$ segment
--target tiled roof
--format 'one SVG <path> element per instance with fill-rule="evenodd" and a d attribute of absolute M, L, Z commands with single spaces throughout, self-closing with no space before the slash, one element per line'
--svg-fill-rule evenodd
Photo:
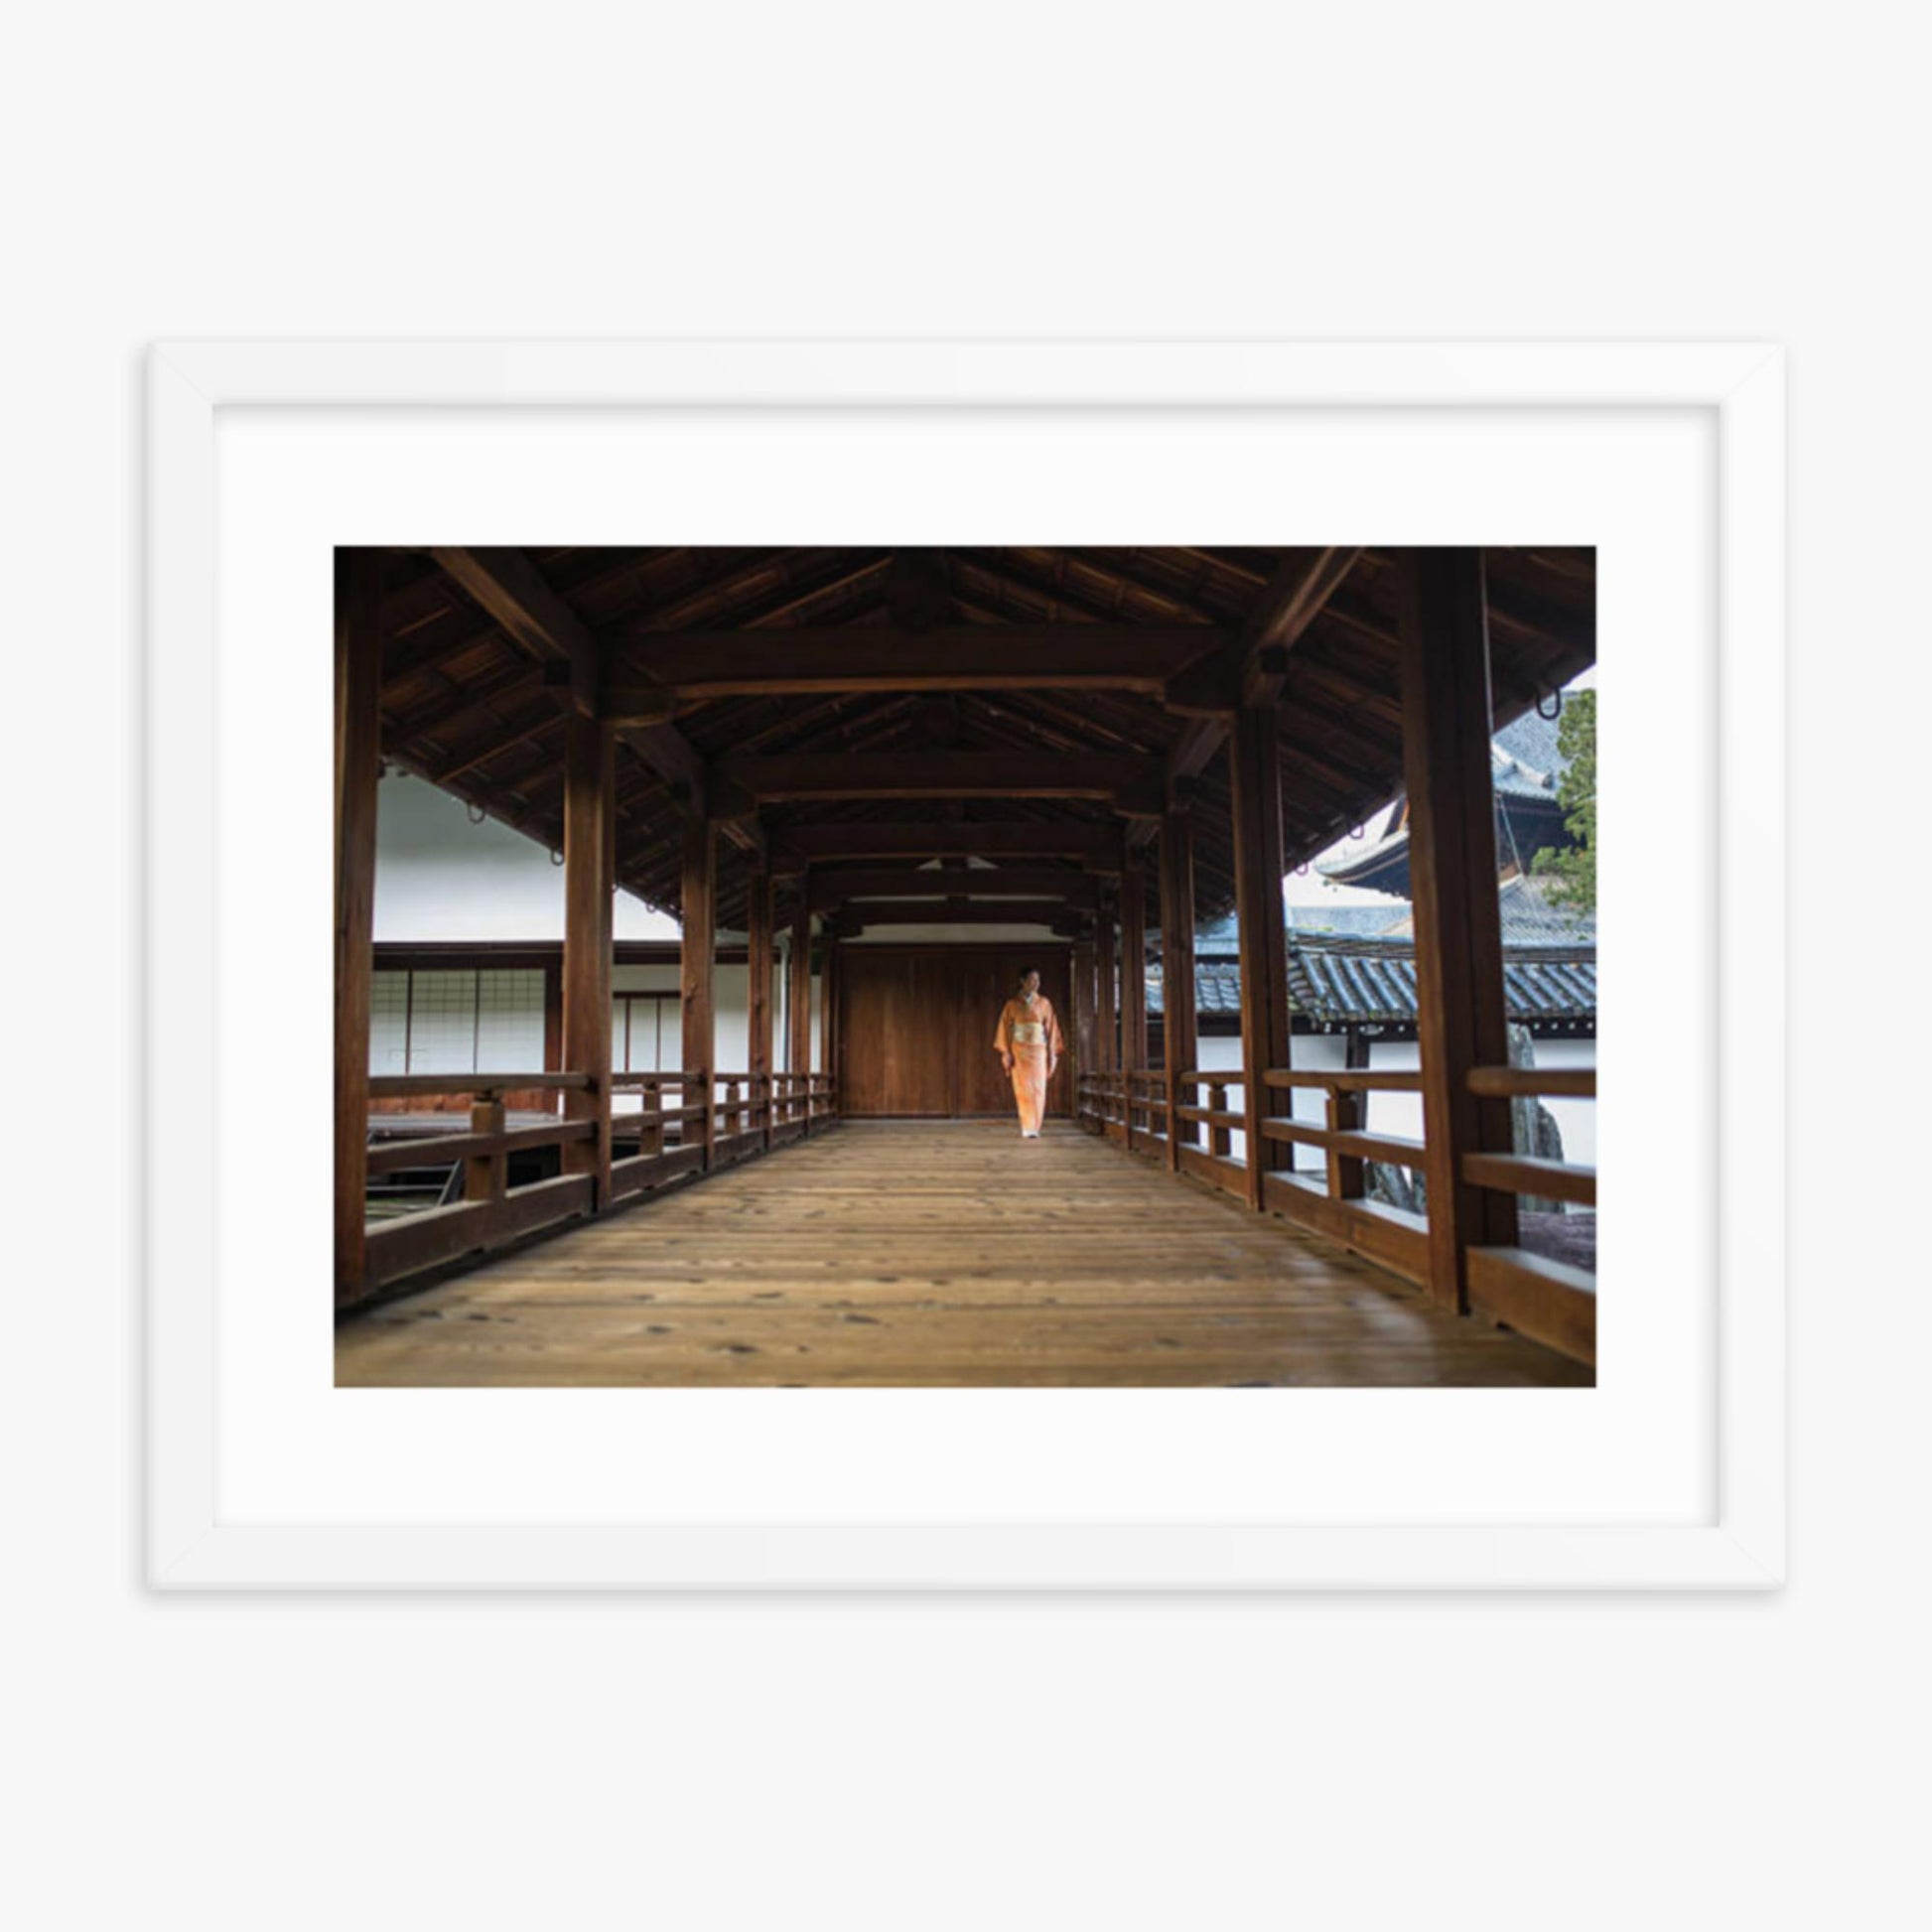
<path fill-rule="evenodd" d="M 1407 901 L 1391 899 L 1378 905 L 1290 906 L 1287 913 L 1291 934 L 1340 933 L 1366 937 L 1387 936 L 1396 924 L 1410 916 Z"/>
<path fill-rule="evenodd" d="M 1557 781 L 1570 763 L 1558 747 L 1558 722 L 1542 718 L 1532 708 L 1495 735 L 1491 742 L 1493 781 L 1497 792 L 1555 800 Z"/>
<path fill-rule="evenodd" d="M 1553 781 L 1561 776 L 1569 762 L 1559 749 L 1560 721 L 1543 718 L 1532 708 L 1496 734 L 1491 742 L 1512 760 L 1536 773 L 1548 776 Z"/>
<path fill-rule="evenodd" d="M 1320 1024 L 1372 1023 L 1414 1024 L 1417 1009 L 1414 943 L 1388 940 L 1330 940 L 1294 935 L 1289 946 L 1289 985 L 1295 1007 Z M 1523 1023 L 1592 1019 L 1596 1000 L 1594 945 L 1506 946 L 1503 965 L 1508 1018 Z"/>
<path fill-rule="evenodd" d="M 1412 1025 L 1416 1016 L 1415 951 L 1412 937 L 1367 936 L 1356 933 L 1314 933 L 1294 925 L 1288 933 L 1289 983 L 1295 1010 L 1321 1025 L 1369 1024 Z M 1544 909 L 1514 924 L 1505 916 L 1505 991 L 1509 1018 L 1527 1024 L 1593 1020 L 1597 996 L 1593 923 Z M 1197 955 L 1195 970 L 1196 1012 L 1202 1016 L 1239 1016 L 1240 978 L 1237 960 Z M 1159 966 L 1147 973 L 1149 1013 L 1165 1011 Z M 1524 929 L 1564 921 L 1561 941 L 1528 939 Z"/>

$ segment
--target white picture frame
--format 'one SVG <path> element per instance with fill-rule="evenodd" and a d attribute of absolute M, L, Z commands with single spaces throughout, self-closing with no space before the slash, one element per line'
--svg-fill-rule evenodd
<path fill-rule="evenodd" d="M 1782 1583 L 1785 1565 L 1785 1290 L 1782 1216 L 1762 1209 L 1784 1193 L 1784 866 L 1782 812 L 1763 808 L 1784 789 L 1784 370 L 1781 350 L 1760 345 L 1443 345 L 890 343 L 375 344 L 173 343 L 155 345 L 149 363 L 148 770 L 146 1022 L 148 1578 L 154 1588 L 576 1588 L 665 1590 L 941 1590 L 1766 1589 Z M 213 1163 L 223 1129 L 214 1070 L 222 1053 L 216 964 L 219 735 L 224 729 L 217 647 L 217 418 L 223 409 L 621 410 L 666 408 L 1327 409 L 1690 410 L 1710 412 L 1715 445 L 1718 869 L 1716 1175 L 1715 1512 L 1703 1523 L 1358 1524 L 1119 1522 L 396 1523 L 231 1521 L 223 1511 Z"/>

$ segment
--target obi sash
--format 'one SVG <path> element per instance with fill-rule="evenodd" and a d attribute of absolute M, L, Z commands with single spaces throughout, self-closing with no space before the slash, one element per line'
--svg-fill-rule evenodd
<path fill-rule="evenodd" d="M 1011 1022 L 1009 1026 L 1010 1037 L 1015 1044 L 1039 1046 L 1044 1044 L 1044 1025 L 1039 1022 Z"/>

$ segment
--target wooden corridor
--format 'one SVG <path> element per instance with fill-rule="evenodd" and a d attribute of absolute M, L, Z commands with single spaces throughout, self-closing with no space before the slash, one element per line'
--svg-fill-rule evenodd
<path fill-rule="evenodd" d="M 593 1223 L 344 1322 L 337 1334 L 338 1386 L 1581 1386 L 1591 1370 L 1478 1319 L 1461 1318 L 1338 1248 L 1056 1122 L 1039 1143 L 1024 1143 L 1005 1122 L 849 1124 L 632 1210 Z"/>

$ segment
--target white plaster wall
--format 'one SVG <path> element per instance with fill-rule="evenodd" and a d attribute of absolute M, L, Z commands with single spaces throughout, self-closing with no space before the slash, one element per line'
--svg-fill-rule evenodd
<path fill-rule="evenodd" d="M 373 938 L 377 941 L 558 940 L 564 929 L 564 874 L 543 847 L 493 818 L 471 824 L 464 802 L 409 774 L 392 770 L 379 784 Z M 678 922 L 621 890 L 615 902 L 614 927 L 618 938 L 676 938 Z"/>
<path fill-rule="evenodd" d="M 1594 1100 L 1545 1096 L 1543 1102 L 1557 1122 L 1562 1135 L 1566 1161 L 1594 1167 L 1596 1160 L 1596 1104 Z M 1538 1039 L 1534 1044 L 1535 1063 L 1542 1068 L 1590 1067 L 1596 1066 L 1596 1042 L 1594 1038 Z"/>

